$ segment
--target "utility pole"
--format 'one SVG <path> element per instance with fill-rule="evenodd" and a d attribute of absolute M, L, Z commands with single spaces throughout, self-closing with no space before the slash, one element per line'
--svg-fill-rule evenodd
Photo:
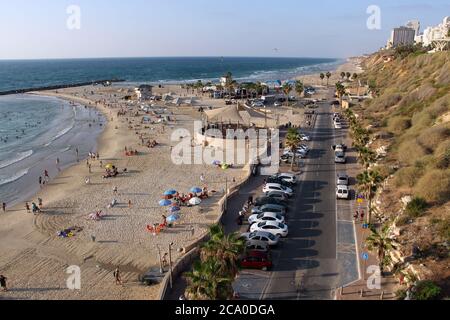
<path fill-rule="evenodd" d="M 169 244 L 169 257 L 170 273 L 170 288 L 173 289 L 173 276 L 172 261 L 172 257 L 171 253 L 172 247 L 174 244 L 173 242 Z"/>

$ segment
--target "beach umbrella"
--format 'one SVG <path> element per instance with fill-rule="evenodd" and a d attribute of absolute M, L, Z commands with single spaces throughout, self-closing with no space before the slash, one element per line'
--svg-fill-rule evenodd
<path fill-rule="evenodd" d="M 201 188 L 197 187 L 192 187 L 190 191 L 193 193 L 201 193 L 203 190 Z"/>
<path fill-rule="evenodd" d="M 220 161 L 216 160 L 214 160 L 212 164 L 212 165 L 216 165 L 214 166 L 219 165 L 222 163 Z"/>
<path fill-rule="evenodd" d="M 113 164 L 107 164 L 105 167 L 105 169 L 112 169 L 113 168 Z"/>
<path fill-rule="evenodd" d="M 162 206 L 170 206 L 172 203 L 172 201 L 168 200 L 161 200 L 160 202 L 159 200 L 159 205 Z"/>
<path fill-rule="evenodd" d="M 172 206 L 174 207 L 170 207 L 169 210 L 170 213 L 175 213 L 181 211 L 181 208 L 177 206 Z"/>
<path fill-rule="evenodd" d="M 171 196 L 176 194 L 177 192 L 177 191 L 173 189 L 169 189 L 171 190 L 166 190 L 168 191 L 164 192 L 164 196 Z"/>
<path fill-rule="evenodd" d="M 190 204 L 193 205 L 198 205 L 203 201 L 200 198 L 196 197 L 195 197 L 190 200 L 189 201 Z"/>
<path fill-rule="evenodd" d="M 174 215 L 170 215 L 167 219 L 167 222 L 170 223 L 172 223 L 180 219 L 180 215 L 176 214 L 172 214 Z"/>

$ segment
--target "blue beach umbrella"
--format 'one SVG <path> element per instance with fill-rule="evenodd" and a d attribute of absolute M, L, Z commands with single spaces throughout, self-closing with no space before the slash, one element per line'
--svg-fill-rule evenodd
<path fill-rule="evenodd" d="M 166 190 L 168 191 L 164 192 L 164 196 L 172 196 L 176 194 L 177 192 L 177 191 L 173 189 L 169 189 L 171 190 Z"/>
<path fill-rule="evenodd" d="M 198 187 L 193 187 L 190 191 L 193 193 L 201 193 L 202 191 L 202 189 Z"/>
<path fill-rule="evenodd" d="M 168 206 L 169 206 L 173 203 L 169 200 L 161 200 L 160 202 L 159 200 L 159 205 L 163 207 Z"/>
<path fill-rule="evenodd" d="M 180 219 L 180 215 L 176 214 L 174 214 L 172 215 L 167 218 L 167 222 L 172 223 Z"/>
<path fill-rule="evenodd" d="M 170 213 L 175 213 L 181 211 L 181 208 L 177 206 L 173 206 L 175 207 L 170 207 L 169 209 Z"/>

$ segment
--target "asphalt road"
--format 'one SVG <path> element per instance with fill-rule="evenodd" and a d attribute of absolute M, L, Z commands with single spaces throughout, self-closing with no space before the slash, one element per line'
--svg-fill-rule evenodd
<path fill-rule="evenodd" d="M 314 127 L 309 133 L 312 138 L 310 155 L 303 162 L 302 172 L 299 184 L 296 190 L 296 195 L 292 202 L 288 220 L 289 234 L 272 252 L 274 267 L 272 272 L 249 271 L 243 271 L 234 285 L 235 290 L 239 293 L 242 299 L 275 300 L 279 299 L 286 300 L 330 300 L 335 298 L 336 289 L 343 285 L 358 279 L 357 262 L 355 248 L 353 223 L 351 219 L 351 201 L 337 201 L 335 196 L 336 180 L 337 172 L 345 172 L 345 165 L 335 165 L 333 152 L 331 146 L 342 140 L 345 134 L 344 130 L 335 130 L 333 126 L 331 108 L 330 104 L 324 104 L 316 112 L 318 113 Z"/>

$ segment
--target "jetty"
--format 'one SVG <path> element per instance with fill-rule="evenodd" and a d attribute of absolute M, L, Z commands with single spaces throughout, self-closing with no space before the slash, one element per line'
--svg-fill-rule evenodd
<path fill-rule="evenodd" d="M 63 84 L 48 86 L 38 87 L 26 88 L 4 91 L 0 91 L 0 96 L 18 94 L 22 94 L 30 92 L 39 91 L 56 90 L 68 88 L 87 86 L 94 85 L 100 85 L 107 86 L 113 83 L 125 82 L 127 80 L 117 79 L 113 79 L 109 80 L 98 80 L 87 82 L 71 83 L 67 84 Z"/>

